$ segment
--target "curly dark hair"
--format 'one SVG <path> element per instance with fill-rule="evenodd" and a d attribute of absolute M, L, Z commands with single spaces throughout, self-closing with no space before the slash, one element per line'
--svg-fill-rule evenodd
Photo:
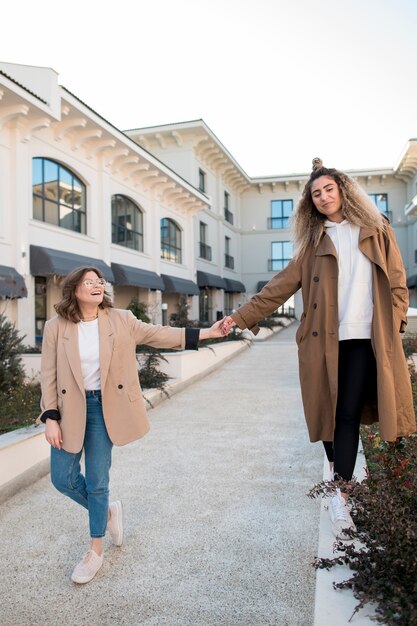
<path fill-rule="evenodd" d="M 322 176 L 328 176 L 334 180 L 338 186 L 342 202 L 343 214 L 348 221 L 359 226 L 365 226 L 384 229 L 384 219 L 372 200 L 352 178 L 337 169 L 324 167 L 320 158 L 314 158 L 313 163 L 313 169 L 304 189 L 293 218 L 292 227 L 292 232 L 296 250 L 295 257 L 301 256 L 309 245 L 318 246 L 325 229 L 324 224 L 326 217 L 318 211 L 314 204 L 311 193 L 312 183 Z"/>
<path fill-rule="evenodd" d="M 77 324 L 82 318 L 75 292 L 77 286 L 81 284 L 86 273 L 91 271 L 95 273 L 98 278 L 105 280 L 103 273 L 98 268 L 91 266 L 92 267 L 83 266 L 74 269 L 66 276 L 62 283 L 62 298 L 54 307 L 58 315 Z M 113 305 L 110 294 L 104 290 L 103 300 L 99 305 L 99 309 L 111 308 Z"/>

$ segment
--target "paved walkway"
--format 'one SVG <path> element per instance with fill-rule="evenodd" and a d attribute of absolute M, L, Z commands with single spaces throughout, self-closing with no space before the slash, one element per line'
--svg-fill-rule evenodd
<path fill-rule="evenodd" d="M 1 506 L 0 533 L 0 623 L 4 626 L 296 626 L 313 625 L 315 573 L 310 564 L 317 551 L 320 502 L 308 499 L 305 492 L 322 477 L 323 455 L 320 444 L 309 444 L 301 406 L 293 325 L 265 342 L 258 343 L 216 371 L 150 411 L 152 430 L 143 440 L 114 450 L 111 488 L 112 496 L 122 498 L 125 508 L 125 545 L 116 549 L 106 537 L 105 563 L 96 578 L 86 586 L 76 586 L 69 581 L 72 569 L 88 544 L 86 512 L 54 490 L 47 476 Z"/>

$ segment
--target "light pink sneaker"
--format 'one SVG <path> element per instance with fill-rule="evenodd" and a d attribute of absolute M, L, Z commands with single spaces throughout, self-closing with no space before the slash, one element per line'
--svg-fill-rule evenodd
<path fill-rule="evenodd" d="M 110 534 L 111 538 L 113 542 L 116 546 L 121 546 L 123 542 L 123 512 L 122 505 L 121 501 L 117 500 L 109 504 L 110 518 L 107 523 L 107 530 Z"/>
<path fill-rule="evenodd" d="M 99 556 L 97 553 L 90 549 L 83 557 L 83 558 L 77 565 L 74 569 L 71 578 L 73 582 L 80 584 L 84 584 L 92 580 L 98 571 L 101 567 L 103 563 L 103 555 Z"/>

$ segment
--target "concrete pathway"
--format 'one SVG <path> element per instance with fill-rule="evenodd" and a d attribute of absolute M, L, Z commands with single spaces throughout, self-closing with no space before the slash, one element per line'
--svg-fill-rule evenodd
<path fill-rule="evenodd" d="M 125 511 L 125 545 L 116 549 L 106 537 L 105 563 L 95 579 L 86 586 L 76 586 L 69 580 L 72 569 L 88 545 L 87 512 L 56 492 L 45 477 L 1 506 L 0 533 L 0 623 L 4 626 L 138 626 L 309 626 L 313 625 L 315 573 L 310 564 L 317 552 L 320 503 L 305 497 L 310 486 L 322 479 L 323 447 L 309 444 L 301 406 L 293 325 L 267 341 L 256 344 L 218 370 L 149 412 L 153 430 L 141 441 L 114 450 L 111 488 L 112 496 L 123 499 Z"/>

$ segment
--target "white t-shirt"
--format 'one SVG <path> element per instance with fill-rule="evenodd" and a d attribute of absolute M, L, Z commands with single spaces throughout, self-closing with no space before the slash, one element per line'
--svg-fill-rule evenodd
<path fill-rule="evenodd" d="M 326 232 L 331 239 L 337 251 L 339 271 L 338 284 L 339 340 L 356 339 L 371 339 L 371 329 L 373 313 L 373 288 L 372 265 L 370 261 L 358 248 L 360 227 L 344 220 L 340 223 L 325 220 Z"/>
<path fill-rule="evenodd" d="M 79 350 L 81 363 L 81 367 L 84 383 L 85 390 L 101 390 L 99 353 L 99 332 L 98 319 L 86 322 L 80 321 L 78 324 L 78 332 Z"/>

